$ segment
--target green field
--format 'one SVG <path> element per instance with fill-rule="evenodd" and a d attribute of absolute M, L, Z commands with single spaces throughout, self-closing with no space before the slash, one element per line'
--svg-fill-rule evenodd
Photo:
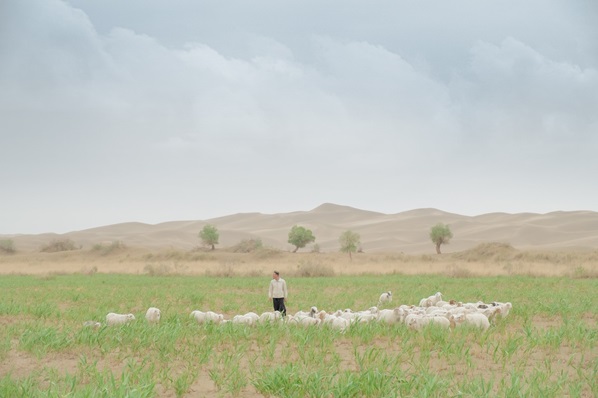
<path fill-rule="evenodd" d="M 376 304 L 381 291 L 393 290 L 393 306 L 418 303 L 420 299 L 441 290 L 445 298 L 468 302 L 511 301 L 513 311 L 485 332 L 462 327 L 449 331 L 432 327 L 418 333 L 402 325 L 356 324 L 345 334 L 319 327 L 303 328 L 286 324 L 247 326 L 233 325 L 199 325 L 188 315 L 193 309 L 223 313 L 227 319 L 251 311 L 259 314 L 272 309 L 267 297 L 268 277 L 153 276 L 97 274 L 93 275 L 2 276 L 0 280 L 0 397 L 201 397 L 206 396 L 343 397 L 598 397 L 598 280 L 520 276 L 508 277 L 452 278 L 441 276 L 410 276 L 402 275 L 287 278 L 290 294 L 288 305 L 289 314 L 315 306 L 326 311 L 349 308 L 360 311 Z M 138 318 L 132 324 L 114 327 L 83 328 L 84 320 L 104 321 L 107 312 L 132 313 Z M 162 309 L 161 324 L 149 325 L 144 318 L 145 310 L 152 305 Z"/>

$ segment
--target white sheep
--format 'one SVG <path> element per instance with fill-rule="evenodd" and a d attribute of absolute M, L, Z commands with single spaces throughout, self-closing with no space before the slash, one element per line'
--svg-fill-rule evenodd
<path fill-rule="evenodd" d="M 401 322 L 401 315 L 403 312 L 403 308 L 398 307 L 394 309 L 384 309 L 380 311 L 377 315 L 377 321 L 392 324 Z"/>
<path fill-rule="evenodd" d="M 371 321 L 377 320 L 378 317 L 377 314 L 374 314 L 367 311 L 363 311 L 361 312 L 354 313 L 357 315 L 352 319 L 360 323 L 368 323 Z"/>
<path fill-rule="evenodd" d="M 480 313 L 465 313 L 463 314 L 455 315 L 451 315 L 449 319 L 452 325 L 453 323 L 455 326 L 468 325 L 477 327 L 483 330 L 487 330 L 490 326 L 489 320 L 484 314 Z"/>
<path fill-rule="evenodd" d="M 253 312 L 249 312 L 243 315 L 236 315 L 233 319 L 233 323 L 242 324 L 252 325 L 256 324 L 259 320 L 259 316 L 255 313 Z"/>
<path fill-rule="evenodd" d="M 419 330 L 423 329 L 426 326 L 431 324 L 439 326 L 448 329 L 451 325 L 450 320 L 443 316 L 417 315 L 413 314 L 408 316 L 406 320 L 408 327 L 412 329 Z"/>
<path fill-rule="evenodd" d="M 259 322 L 261 323 L 265 323 L 274 322 L 282 319 L 282 315 L 280 311 L 276 311 L 272 312 L 265 312 L 260 315 Z"/>
<path fill-rule="evenodd" d="M 252 325 L 255 323 L 254 318 L 243 315 L 235 315 L 232 320 L 232 323 L 235 324 L 241 324 Z"/>
<path fill-rule="evenodd" d="M 160 321 L 161 317 L 161 312 L 158 308 L 154 307 L 150 307 L 146 312 L 145 316 L 146 320 L 150 323 L 157 323 Z"/>
<path fill-rule="evenodd" d="M 330 324 L 330 327 L 343 333 L 349 328 L 352 322 L 353 321 L 344 318 L 336 317 L 331 317 L 330 321 L 325 323 Z"/>
<path fill-rule="evenodd" d="M 509 313 L 512 308 L 512 304 L 509 302 L 505 302 L 507 303 L 500 303 L 499 305 L 501 310 L 500 312 L 500 316 L 501 318 L 505 318 Z"/>
<path fill-rule="evenodd" d="M 224 316 L 211 311 L 204 312 L 197 310 L 191 311 L 190 317 L 195 318 L 198 323 L 201 324 L 212 322 L 218 324 L 223 322 Z"/>
<path fill-rule="evenodd" d="M 109 326 L 117 325 L 122 324 L 126 324 L 134 320 L 135 320 L 135 316 L 132 314 L 126 314 L 108 313 L 106 316 L 106 325 Z"/>
<path fill-rule="evenodd" d="M 296 318 L 311 317 L 311 310 L 310 312 L 306 312 L 301 310 L 299 310 L 292 316 Z"/>
<path fill-rule="evenodd" d="M 317 326 L 321 324 L 321 320 L 318 318 L 307 317 L 300 319 L 298 322 L 298 324 L 305 327 L 312 326 Z"/>
<path fill-rule="evenodd" d="M 83 324 L 84 327 L 89 328 L 97 329 L 101 327 L 102 326 L 100 322 L 92 321 L 85 321 Z"/>
<path fill-rule="evenodd" d="M 365 310 L 373 314 L 378 314 L 379 310 L 377 306 L 373 306 L 371 307 L 367 310 Z"/>
<path fill-rule="evenodd" d="M 420 307 L 427 307 L 435 305 L 437 303 L 442 300 L 442 295 L 439 291 L 432 296 L 427 297 L 429 298 L 425 298 L 420 301 Z"/>
<path fill-rule="evenodd" d="M 379 308 L 383 303 L 390 303 L 392 300 L 392 295 L 391 291 L 387 291 L 387 292 L 382 293 L 379 298 L 378 305 Z"/>

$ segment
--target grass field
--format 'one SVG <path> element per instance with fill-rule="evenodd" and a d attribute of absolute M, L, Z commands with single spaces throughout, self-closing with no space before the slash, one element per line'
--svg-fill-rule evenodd
<path fill-rule="evenodd" d="M 345 335 L 325 328 L 300 328 L 285 324 L 249 326 L 232 325 L 197 325 L 188 315 L 194 309 L 222 312 L 227 318 L 250 311 L 260 313 L 271 309 L 266 294 L 269 277 L 188 276 L 184 275 L 154 276 L 95 273 L 90 275 L 3 276 L 0 280 L 0 397 L 164 397 L 261 396 L 294 397 L 521 397 L 598 397 L 598 279 L 590 278 L 514 276 L 478 277 L 449 277 L 437 275 L 367 275 L 323 277 L 288 277 L 290 313 L 313 306 L 330 311 L 347 308 L 358 310 L 374 306 L 381 291 L 393 290 L 393 305 L 418 303 L 421 298 L 441 290 L 445 298 L 465 301 L 512 301 L 513 311 L 485 332 L 464 328 L 449 331 L 431 328 L 418 333 L 402 325 L 356 324 Z M 108 312 L 133 313 L 138 319 L 130 325 L 94 329 L 81 327 L 85 320 L 103 321 Z M 146 308 L 157 305 L 163 313 L 160 325 L 150 325 L 143 319 Z"/>

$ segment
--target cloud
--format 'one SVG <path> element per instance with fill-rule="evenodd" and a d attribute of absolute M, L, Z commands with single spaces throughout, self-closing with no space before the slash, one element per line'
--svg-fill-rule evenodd
<path fill-rule="evenodd" d="M 580 178 L 587 178 L 597 161 L 589 157 L 597 147 L 598 74 L 594 58 L 586 54 L 587 42 L 574 49 L 568 44 L 587 33 L 572 17 L 560 22 L 564 33 L 557 39 L 549 28 L 537 25 L 557 43 L 554 48 L 528 32 L 528 24 L 518 20 L 506 36 L 499 21 L 477 6 L 470 10 L 479 20 L 474 26 L 434 15 L 436 27 L 429 31 L 415 17 L 422 9 L 391 13 L 391 9 L 359 6 L 354 3 L 343 13 L 325 7 L 329 22 L 316 16 L 307 29 L 291 21 L 294 12 L 277 7 L 276 18 L 242 18 L 219 7 L 192 2 L 181 3 L 181 9 L 152 2 L 147 9 L 148 21 L 167 11 L 180 16 L 178 26 L 169 25 L 178 36 L 135 15 L 138 5 L 123 5 L 122 14 L 110 14 L 96 3 L 70 3 L 54 0 L 4 3 L 0 18 L 0 125 L 3 143 L 0 149 L 3 164 L 19 165 L 1 175 L 18 187 L 9 201 L 15 206 L 38 188 L 50 193 L 53 208 L 60 209 L 61 192 L 90 192 L 84 199 L 97 209 L 107 202 L 122 219 L 143 219 L 145 214 L 160 214 L 160 218 L 195 217 L 193 197 L 216 191 L 215 205 L 205 198 L 202 204 L 214 215 L 257 206 L 279 210 L 282 202 L 298 206 L 306 202 L 296 199 L 301 188 L 314 193 L 309 206 L 328 201 L 392 211 L 398 197 L 403 208 L 433 206 L 438 191 L 456 191 L 476 186 L 492 192 L 492 182 L 480 182 L 480 170 L 508 188 L 526 186 L 520 180 L 509 182 L 517 169 L 528 179 L 547 180 L 543 173 L 555 176 L 579 171 Z M 179 212 L 161 210 L 169 194 L 155 186 L 171 188 L 182 201 Z M 550 6 L 541 12 L 552 22 L 559 12 Z M 456 197 L 453 210 L 482 208 L 477 204 L 459 205 Z M 223 35 L 222 24 L 239 26 Z M 140 203 L 153 196 L 145 206 L 133 206 L 120 202 Z M 486 21 L 489 28 L 472 33 Z M 234 198 L 244 198 L 248 204 L 236 204 Z M 120 19 L 121 25 L 106 22 L 112 18 Z M 377 20 L 380 25 L 358 23 Z"/>

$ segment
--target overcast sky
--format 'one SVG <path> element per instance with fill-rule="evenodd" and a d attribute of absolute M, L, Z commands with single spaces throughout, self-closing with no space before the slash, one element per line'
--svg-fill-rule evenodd
<path fill-rule="evenodd" d="M 308 1 L 0 0 L 0 234 L 64 232 L 130 221 L 150 223 L 177 220 L 199 220 L 242 212 L 276 213 L 311 209 L 326 201 L 389 214 L 428 206 L 464 215 L 598 209 L 598 4 L 595 0 L 429 1 Z"/>

